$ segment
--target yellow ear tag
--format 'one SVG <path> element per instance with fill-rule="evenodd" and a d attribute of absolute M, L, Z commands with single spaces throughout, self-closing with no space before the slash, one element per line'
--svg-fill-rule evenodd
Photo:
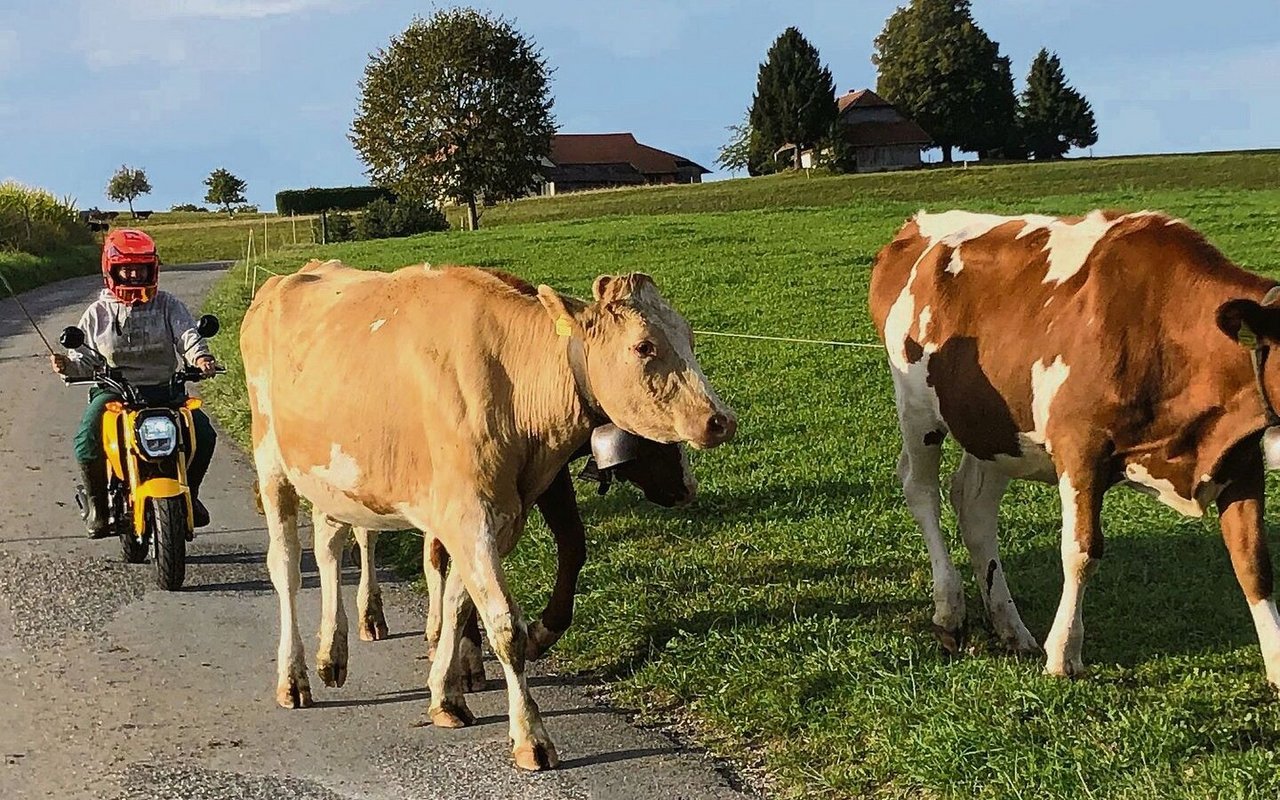
<path fill-rule="evenodd" d="M 1236 338 L 1239 344 L 1243 347 L 1250 349 L 1257 347 L 1257 338 L 1255 334 L 1247 324 L 1242 323 L 1240 327 Z"/>
<path fill-rule="evenodd" d="M 564 337 L 568 337 L 572 335 L 572 329 L 570 319 L 566 316 L 561 316 L 555 320 L 555 331 L 557 335 Z"/>

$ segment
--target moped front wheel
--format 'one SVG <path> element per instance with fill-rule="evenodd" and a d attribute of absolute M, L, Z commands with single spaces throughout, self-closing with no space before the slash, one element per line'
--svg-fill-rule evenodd
<path fill-rule="evenodd" d="M 189 529 L 185 497 L 154 498 L 148 501 L 148 524 L 155 547 L 155 559 L 157 586 L 168 591 L 175 591 L 181 588 L 185 579 L 185 560 L 187 536 Z"/>

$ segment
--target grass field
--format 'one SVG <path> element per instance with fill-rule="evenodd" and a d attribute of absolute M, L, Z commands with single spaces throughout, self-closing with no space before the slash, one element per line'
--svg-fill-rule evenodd
<path fill-rule="evenodd" d="M 0 251 L 0 271 L 15 291 L 22 292 L 49 283 L 71 277 L 94 274 L 99 268 L 99 248 L 95 245 L 61 247 L 53 252 L 39 256 L 13 251 Z M 8 292 L 0 288 L 0 296 L 7 296 Z"/>
<path fill-rule="evenodd" d="M 113 228 L 130 227 L 146 230 L 155 240 L 162 258 L 168 265 L 244 258 L 247 240 L 252 229 L 257 254 L 263 252 L 265 234 L 267 253 L 296 242 L 307 244 L 313 243 L 311 217 L 284 218 L 275 214 L 238 214 L 233 218 L 214 212 L 159 212 L 144 220 L 132 220 L 126 210 L 113 221 Z"/>
<path fill-rule="evenodd" d="M 741 417 L 737 441 L 692 458 L 702 489 L 694 506 L 669 512 L 649 506 L 628 486 L 599 499 L 588 486 L 579 492 L 591 548 L 574 627 L 554 651 L 563 670 L 589 670 L 611 682 L 616 699 L 649 719 L 692 718 L 705 745 L 744 764 L 764 766 L 780 797 L 1184 798 L 1277 796 L 1280 791 L 1280 705 L 1268 688 L 1247 609 L 1213 521 L 1188 520 L 1144 497 L 1117 489 L 1106 500 L 1107 554 L 1085 602 L 1087 678 L 1070 683 L 1041 675 L 1042 662 L 1005 656 L 992 641 L 972 579 L 967 593 L 975 652 L 955 662 L 944 660 L 931 638 L 929 560 L 893 473 L 899 445 L 887 365 L 877 351 L 699 337 L 697 351 L 709 377 Z M 785 178 L 535 201 L 490 211 L 491 229 L 287 252 L 267 264 L 276 271 L 296 269 L 310 254 L 340 257 L 356 266 L 385 269 L 422 261 L 495 265 L 584 297 L 595 274 L 635 269 L 648 272 L 697 329 L 874 342 L 865 303 L 872 256 L 919 207 L 1074 214 L 1096 206 L 1162 209 L 1191 221 L 1240 265 L 1274 274 L 1280 264 L 1280 156 L 1091 163 L 825 179 Z M 1057 495 L 1045 486 L 1014 484 L 1002 508 L 1003 548 L 1011 586 L 1031 631 L 1042 639 L 1051 624 L 1061 583 Z M 205 392 L 225 426 L 243 438 L 248 418 L 235 339 L 248 294 L 237 269 L 207 303 L 225 325 L 216 347 L 232 372 Z M 556 559 L 537 515 L 508 567 L 525 609 L 536 614 L 548 593 Z M 573 217 L 575 201 L 584 219 L 515 224 L 517 219 Z M 968 564 L 957 536 L 952 538 L 957 565 Z"/>

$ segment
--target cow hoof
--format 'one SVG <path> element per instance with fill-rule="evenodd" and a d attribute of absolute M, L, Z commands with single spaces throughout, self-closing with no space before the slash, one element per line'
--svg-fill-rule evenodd
<path fill-rule="evenodd" d="M 335 688 L 341 688 L 345 683 L 347 676 L 347 667 L 346 663 L 321 661 L 317 665 L 317 673 L 326 687 Z"/>
<path fill-rule="evenodd" d="M 443 728 L 461 728 L 475 724 L 475 718 L 463 701 L 445 701 L 439 707 L 433 708 L 428 712 L 433 726 Z"/>
<path fill-rule="evenodd" d="M 292 678 L 278 687 L 276 699 L 280 706 L 287 709 L 298 709 L 310 707 L 313 703 L 309 684 L 306 679 Z"/>
<path fill-rule="evenodd" d="M 367 607 L 362 615 L 359 634 L 362 641 L 376 641 L 386 639 L 388 635 L 388 628 L 385 618 L 381 596 L 376 594 L 369 598 Z"/>
<path fill-rule="evenodd" d="M 1046 664 L 1045 670 L 1045 674 L 1060 678 L 1075 679 L 1086 676 L 1087 670 L 1081 660 L 1067 660 L 1062 662 Z"/>
<path fill-rule="evenodd" d="M 954 630 L 945 628 L 935 623 L 931 626 L 933 634 L 945 655 L 952 657 L 959 657 L 963 653 L 967 639 L 967 626 L 962 624 Z"/>
<path fill-rule="evenodd" d="M 564 632 L 556 632 L 547 627 L 540 621 L 536 621 L 529 627 L 526 648 L 526 660 L 535 661 L 541 658 L 562 636 Z"/>
<path fill-rule="evenodd" d="M 387 639 L 389 634 L 388 627 L 384 620 L 380 618 L 376 620 L 362 619 L 359 631 L 359 636 L 362 641 L 378 641 Z"/>
<path fill-rule="evenodd" d="M 559 765 L 559 759 L 554 745 L 550 741 L 544 742 L 530 741 L 513 749 L 513 755 L 516 766 L 521 769 L 531 771 L 542 771 L 554 769 Z"/>
<path fill-rule="evenodd" d="M 1036 640 L 1030 634 L 1026 634 L 1025 638 L 1019 635 L 1002 638 L 1002 644 L 1007 650 L 1016 656 L 1023 657 L 1038 657 L 1043 655 L 1043 651 Z"/>

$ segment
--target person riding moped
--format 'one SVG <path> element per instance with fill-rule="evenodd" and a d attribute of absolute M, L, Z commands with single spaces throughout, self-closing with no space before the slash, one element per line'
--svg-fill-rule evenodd
<path fill-rule="evenodd" d="M 213 376 L 219 367 L 188 308 L 173 295 L 157 289 L 160 263 L 154 240 L 142 230 L 118 229 L 107 234 L 102 251 L 101 268 L 105 288 L 83 314 L 77 326 L 84 332 L 85 345 L 62 355 L 51 355 L 52 371 L 67 378 L 86 378 L 103 365 L 116 370 L 151 403 L 181 402 L 186 390 L 171 380 L 183 363 L 194 365 L 205 378 Z M 89 499 L 85 524 L 91 538 L 108 537 L 107 477 L 102 438 L 102 420 L 106 404 L 121 397 L 105 388 L 93 388 L 73 444 Z M 192 410 L 196 449 L 187 471 L 195 528 L 209 525 L 209 513 L 199 499 L 199 487 L 210 465 L 217 436 L 206 414 L 200 409 Z"/>

